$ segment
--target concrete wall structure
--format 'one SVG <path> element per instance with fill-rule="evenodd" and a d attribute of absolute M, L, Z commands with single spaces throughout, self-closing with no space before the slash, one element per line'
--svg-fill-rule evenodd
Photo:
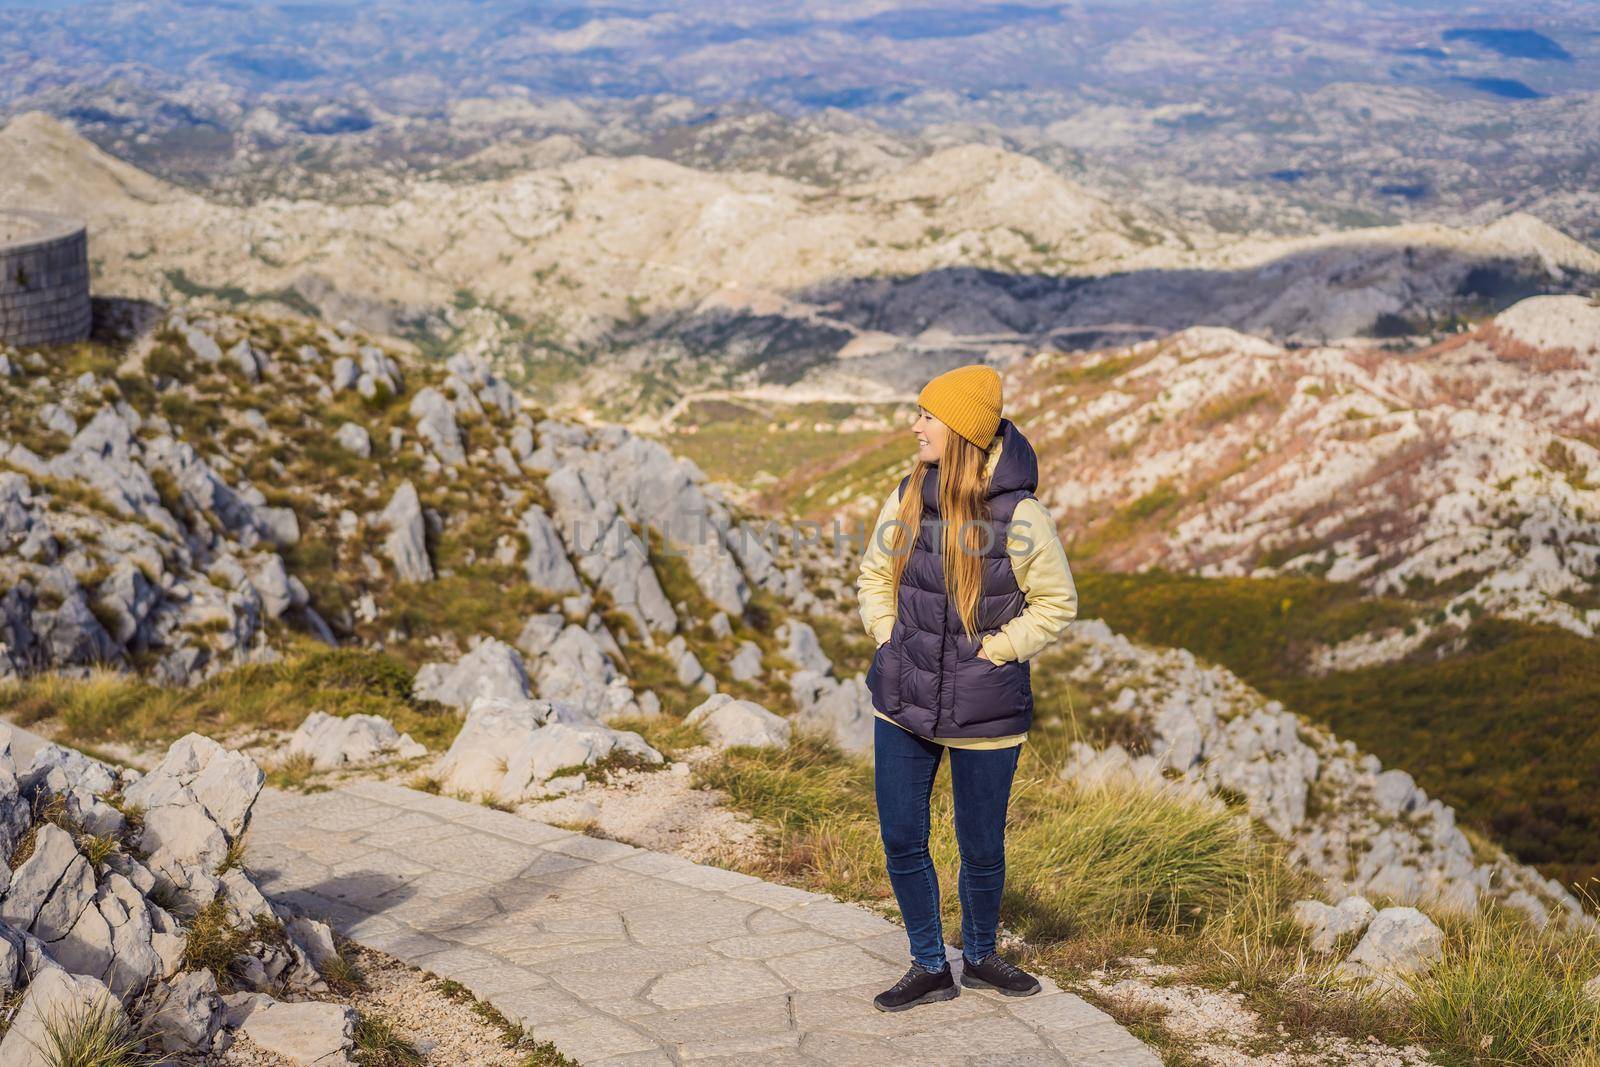
<path fill-rule="evenodd" d="M 35 211 L 0 208 L 0 343 L 14 346 L 63 344 L 86 339 L 91 326 L 90 285 L 86 226 L 77 219 Z"/>

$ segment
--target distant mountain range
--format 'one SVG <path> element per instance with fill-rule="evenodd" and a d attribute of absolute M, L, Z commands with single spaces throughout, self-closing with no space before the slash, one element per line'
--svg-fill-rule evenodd
<path fill-rule="evenodd" d="M 648 154 L 702 168 L 762 170 L 827 185 L 876 175 L 944 146 L 980 141 L 1032 156 L 1063 175 L 1133 203 L 1227 232 L 1289 234 L 1417 220 L 1461 225 L 1523 209 L 1592 242 L 1600 235 L 1596 141 L 1600 47 L 1592 5 L 1576 0 L 1504 5 L 1382 2 L 1088 3 L 921 4 L 904 0 L 875 5 L 638 2 L 549 6 L 495 2 L 238 4 L 146 1 L 0 9 L 0 118 L 38 109 L 70 121 L 99 144 L 165 178 L 245 202 L 281 194 L 385 200 L 408 173 L 489 174 L 548 153 Z"/>
<path fill-rule="evenodd" d="M 543 381 L 553 402 L 597 405 L 611 418 L 654 413 L 695 390 L 776 384 L 844 397 L 901 397 L 932 369 L 1039 347 L 1077 349 L 1160 336 L 1195 325 L 1223 326 L 1301 345 L 1357 336 L 1427 333 L 1487 316 L 1525 295 L 1591 291 L 1600 279 L 1600 254 L 1529 215 L 1463 228 L 1419 224 L 1292 238 L 1232 235 L 1149 212 L 1065 179 L 1033 158 L 980 144 L 948 148 L 872 177 L 825 187 L 762 173 L 697 170 L 650 157 L 572 156 L 492 179 L 411 179 L 385 204 L 275 199 L 238 207 L 202 197 L 115 159 L 48 116 L 31 112 L 0 130 L 0 200 L 71 211 L 89 219 L 97 284 L 103 291 L 169 302 L 195 299 L 297 310 L 409 339 L 429 351 L 491 354 L 511 378 Z"/>

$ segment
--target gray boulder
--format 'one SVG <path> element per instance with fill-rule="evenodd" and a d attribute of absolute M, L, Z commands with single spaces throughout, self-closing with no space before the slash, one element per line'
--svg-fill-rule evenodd
<path fill-rule="evenodd" d="M 150 905 L 138 887 L 116 871 L 107 871 L 91 905 L 84 908 L 69 934 L 49 946 L 53 958 L 74 973 L 91 975 L 106 983 L 113 993 L 127 1003 L 153 980 L 164 976 L 165 964 L 155 945 L 155 928 Z"/>
<path fill-rule="evenodd" d="M 283 1002 L 270 1001 L 256 1003 L 242 1022 L 240 1031 L 258 1046 L 298 1067 L 350 1067 L 353 1063 L 355 1010 L 347 1006 L 319 1001 Z"/>
<path fill-rule="evenodd" d="M 286 923 L 286 934 L 315 967 L 320 967 L 339 955 L 331 929 L 326 923 L 304 916 L 294 916 Z"/>
<path fill-rule="evenodd" d="M 779 626 L 777 633 L 778 638 L 785 643 L 783 654 L 801 670 L 809 670 L 824 674 L 832 673 L 832 663 L 823 652 L 814 630 L 808 623 L 791 618 Z"/>
<path fill-rule="evenodd" d="M 119 512 L 148 520 L 169 536 L 178 537 L 180 532 L 177 522 L 164 506 L 140 454 L 142 449 L 135 433 L 139 419 L 135 412 L 120 405 L 102 407 L 79 431 L 65 451 L 40 464 L 38 472 L 67 481 L 79 481 L 94 489 Z M 14 446 L 9 458 L 15 466 L 30 466 Z"/>
<path fill-rule="evenodd" d="M 218 364 L 222 358 L 222 351 L 216 340 L 202 329 L 192 326 L 180 327 L 186 343 L 196 358 L 206 364 Z"/>
<path fill-rule="evenodd" d="M 552 639 L 547 635 L 553 625 L 561 623 L 561 615 L 534 616 L 524 630 L 520 642 L 524 651 L 537 650 L 534 672 L 534 690 L 540 699 L 572 705 L 605 722 L 618 717 L 652 713 L 636 699 L 625 678 L 614 666 L 607 650 L 609 635 L 601 628 L 595 634 L 575 624 L 563 624 Z"/>
<path fill-rule="evenodd" d="M 59 1060 L 49 1036 L 49 1029 L 70 1020 L 86 1018 L 92 1014 L 105 1013 L 119 1026 L 128 1027 L 128 1019 L 121 1005 L 104 984 L 91 977 L 71 974 L 55 965 L 42 968 L 34 975 L 6 1033 L 0 1043 L 0 1067 L 58 1067 Z"/>
<path fill-rule="evenodd" d="M 1442 930 L 1420 911 L 1412 907 L 1385 908 L 1373 918 L 1360 942 L 1337 970 L 1338 975 L 1345 978 L 1370 980 L 1381 989 L 1405 990 L 1404 977 L 1427 971 L 1443 953 L 1444 935 Z"/>
<path fill-rule="evenodd" d="M 264 614 L 268 619 L 277 619 L 293 608 L 303 606 L 307 598 L 304 586 L 289 574 L 282 558 L 277 553 L 269 552 L 254 557 L 248 561 L 249 583 L 259 596 Z"/>
<path fill-rule="evenodd" d="M 512 430 L 510 437 L 510 448 L 519 463 L 526 462 L 534 453 L 534 437 L 530 427 L 519 425 Z"/>
<path fill-rule="evenodd" d="M 33 851 L 12 874 L 9 888 L 0 904 L 0 920 L 20 931 L 30 933 L 47 943 L 57 941 L 67 935 L 95 894 L 94 873 L 68 834 L 52 824 L 45 823 L 37 827 Z"/>
<path fill-rule="evenodd" d="M 554 524 L 542 507 L 534 503 L 521 516 L 520 528 L 528 543 L 529 550 L 525 565 L 528 582 L 537 588 L 556 593 L 579 592 L 582 586 Z"/>
<path fill-rule="evenodd" d="M 771 712 L 755 702 L 736 699 L 725 693 L 716 693 L 691 711 L 684 721 L 686 725 L 699 725 L 714 748 L 723 749 L 739 746 L 772 747 L 788 747 L 792 731 L 789 721 Z"/>
<path fill-rule="evenodd" d="M 545 654 L 554 644 L 569 624 L 564 614 L 558 611 L 548 611 L 530 616 L 519 635 L 516 644 L 518 649 L 529 659 L 537 659 Z"/>
<path fill-rule="evenodd" d="M 449 465 L 461 464 L 466 458 L 453 407 L 448 399 L 436 389 L 426 386 L 414 396 L 409 407 L 410 414 L 417 420 L 417 431 L 422 438 L 427 441 L 440 460 Z"/>
<path fill-rule="evenodd" d="M 406 734 L 399 733 L 390 721 L 380 716 L 363 714 L 337 717 L 316 710 L 304 721 L 291 738 L 288 748 L 290 756 L 308 756 L 316 769 L 327 770 L 349 765 L 363 765 L 387 759 L 409 759 L 426 755 L 426 749 Z"/>
<path fill-rule="evenodd" d="M 27 770 L 20 779 L 21 788 L 31 791 L 46 780 L 52 771 L 59 771 L 68 787 L 84 789 L 93 795 L 112 791 L 117 781 L 116 771 L 110 765 L 53 742 L 48 742 L 38 748 Z"/>
<path fill-rule="evenodd" d="M 830 736 L 844 750 L 850 752 L 866 752 L 872 749 L 875 727 L 875 718 L 870 691 L 861 677 L 840 681 L 810 670 L 799 670 L 790 676 L 790 690 L 797 709 L 793 721 L 795 725 L 817 730 Z"/>
<path fill-rule="evenodd" d="M 160 765 L 124 790 L 125 799 L 149 810 L 181 801 L 197 801 L 206 813 L 231 840 L 241 836 L 248 827 L 250 810 L 264 783 L 264 774 L 247 755 L 229 750 L 204 735 L 190 733 L 172 744 Z"/>
<path fill-rule="evenodd" d="M 735 552 L 750 551 L 747 567 L 760 567 L 761 546 L 740 545 L 727 508 L 716 495 L 703 489 L 704 475 L 693 463 L 673 456 L 664 446 L 613 425 L 590 430 L 547 418 L 538 425 L 541 447 L 528 460 L 529 465 L 567 475 L 566 480 L 581 482 L 590 501 L 612 503 L 627 519 L 652 528 L 685 556 L 692 576 L 708 599 L 729 613 L 741 612 L 749 597 L 748 585 Z M 564 525 L 567 521 L 562 500 L 556 499 L 556 515 Z"/>
<path fill-rule="evenodd" d="M 397 364 L 378 347 L 366 344 L 359 349 L 360 365 L 360 374 L 356 381 L 357 390 L 362 396 L 370 399 L 376 396 L 380 388 L 390 395 L 397 395 L 401 390 L 401 375 Z"/>
<path fill-rule="evenodd" d="M 618 607 L 634 618 L 641 630 L 672 634 L 677 629 L 677 617 L 649 561 L 648 552 L 612 499 L 594 495 L 598 487 L 590 483 L 593 476 L 566 465 L 545 480 L 562 536 L 577 559 L 579 570 L 600 588 L 609 593 Z"/>
<path fill-rule="evenodd" d="M 717 687 L 714 677 L 708 673 L 680 634 L 673 637 L 666 647 L 666 655 L 673 663 L 677 680 L 682 686 L 698 686 L 708 692 L 716 693 Z"/>
<path fill-rule="evenodd" d="M 114 641 L 133 650 L 141 650 L 150 644 L 153 615 L 163 599 L 160 589 L 150 581 L 139 567 L 124 560 L 116 565 L 109 576 L 96 587 L 95 596 L 102 621 L 109 618 L 108 632 Z"/>
<path fill-rule="evenodd" d="M 381 520 L 389 531 L 384 543 L 384 551 L 394 565 L 401 581 L 412 582 L 432 581 L 434 573 L 426 548 L 426 529 L 419 498 L 414 485 L 408 480 L 398 488 L 381 515 Z"/>
<path fill-rule="evenodd" d="M 1378 912 L 1363 896 L 1351 896 L 1334 906 L 1315 900 L 1301 900 L 1294 905 L 1293 913 L 1296 923 L 1308 932 L 1312 951 L 1325 953 L 1333 950 L 1338 940 L 1346 936 L 1358 934 L 1365 930 Z"/>
<path fill-rule="evenodd" d="M 1304 822 L 1310 783 L 1316 779 L 1319 762 L 1317 752 L 1300 739 L 1298 721 L 1292 713 L 1261 710 L 1229 720 L 1209 747 L 1208 777 L 1225 787 L 1241 793 L 1247 798 L 1251 812 L 1277 834 L 1288 838 Z"/>
<path fill-rule="evenodd" d="M 331 369 L 331 387 L 336 392 L 355 387 L 359 375 L 359 371 L 354 360 L 346 356 L 341 356 L 335 359 Z"/>
<path fill-rule="evenodd" d="M 247 339 L 241 339 L 227 350 L 226 356 L 237 367 L 248 381 L 259 381 L 266 362 L 264 354 L 258 352 Z"/>
<path fill-rule="evenodd" d="M 762 670 L 762 653 L 760 647 L 753 642 L 746 640 L 740 643 L 739 650 L 731 659 L 728 666 L 730 677 L 737 681 L 750 681 L 759 676 Z"/>
<path fill-rule="evenodd" d="M 38 421 L 48 429 L 69 438 L 76 434 L 78 428 L 76 422 L 68 412 L 58 404 L 51 402 L 47 402 L 38 409 L 37 416 Z"/>
<path fill-rule="evenodd" d="M 367 430 L 358 424 L 347 421 L 341 425 L 335 436 L 335 442 L 343 449 L 361 458 L 368 458 L 371 454 L 371 438 Z"/>
<path fill-rule="evenodd" d="M 1403 770 L 1393 769 L 1379 774 L 1374 779 L 1372 789 L 1374 802 L 1381 813 L 1390 817 L 1397 817 L 1411 811 L 1425 800 L 1411 775 Z"/>
<path fill-rule="evenodd" d="M 150 1002 L 145 1024 L 159 1036 L 162 1049 L 169 1053 L 206 1053 L 211 1051 L 214 1040 L 224 1021 L 224 1007 L 213 973 L 203 969 L 180 975 L 170 982 L 157 988 Z"/>
<path fill-rule="evenodd" d="M 125 799 L 146 809 L 138 845 L 148 857 L 148 867 L 182 892 L 192 907 L 202 907 L 214 898 L 221 885 L 214 873 L 248 827 L 251 807 L 265 780 L 259 768 L 244 754 L 231 752 L 199 734 L 190 734 L 174 743 L 159 766 L 124 790 Z"/>
<path fill-rule="evenodd" d="M 524 662 L 516 650 L 493 637 L 477 641 L 469 653 L 454 664 L 428 663 L 418 671 L 413 686 L 415 695 L 420 699 L 433 700 L 465 711 L 476 699 L 484 697 L 505 700 L 523 699 L 530 695 L 530 683 Z"/>
<path fill-rule="evenodd" d="M 50 661 L 59 665 L 93 665 L 110 663 L 122 657 L 121 649 L 90 608 L 81 589 L 75 585 L 66 593 L 59 607 L 52 611 L 35 610 L 32 622 L 36 641 Z"/>
<path fill-rule="evenodd" d="M 636 733 L 610 729 L 572 706 L 544 701 L 480 698 L 473 703 L 461 731 L 436 770 L 446 791 L 491 796 L 512 804 L 540 791 L 537 787 L 563 768 L 595 763 L 619 749 L 655 763 L 663 758 Z"/>

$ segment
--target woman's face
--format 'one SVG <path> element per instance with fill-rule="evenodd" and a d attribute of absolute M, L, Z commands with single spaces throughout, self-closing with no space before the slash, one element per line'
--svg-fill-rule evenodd
<path fill-rule="evenodd" d="M 919 406 L 917 417 L 912 426 L 912 432 L 918 443 L 916 459 L 922 462 L 937 465 L 943 454 L 949 429 L 945 424 Z"/>

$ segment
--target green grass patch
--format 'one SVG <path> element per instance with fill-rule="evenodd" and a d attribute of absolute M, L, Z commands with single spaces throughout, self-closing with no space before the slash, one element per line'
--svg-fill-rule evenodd
<path fill-rule="evenodd" d="M 1600 1008 L 1582 986 L 1600 972 L 1600 940 L 1594 935 L 1562 935 L 1537 931 L 1504 916 L 1491 916 L 1450 932 L 1443 959 L 1426 976 L 1407 981 L 1414 997 L 1409 1012 L 1414 1035 L 1449 1065 L 1518 1064 L 1553 1067 L 1600 1063 Z"/>
<path fill-rule="evenodd" d="M 1060 726 L 1056 742 L 1026 748 L 1008 815 L 1007 922 L 1030 939 L 1057 940 L 1116 924 L 1154 927 L 1204 923 L 1246 892 L 1251 870 L 1275 862 L 1230 811 L 1206 809 L 1162 795 L 1134 798 L 1114 790 L 1079 790 L 1054 776 L 1068 728 Z M 697 772 L 696 783 L 726 791 L 733 806 L 772 826 L 771 873 L 821 891 L 893 907 L 876 822 L 871 763 L 843 755 L 829 741 L 802 733 L 787 750 L 735 749 Z M 946 761 L 934 790 L 932 851 L 942 878 L 954 880 L 958 868 Z M 959 930 L 959 902 L 948 895 L 947 929 Z"/>
<path fill-rule="evenodd" d="M 808 404 L 765 407 L 754 402 L 696 401 L 665 440 L 675 453 L 691 459 L 712 478 L 759 489 L 763 512 L 821 518 L 833 511 L 825 501 L 847 486 L 891 484 L 874 475 L 892 465 L 904 466 L 911 450 L 909 434 L 866 430 L 840 431 L 836 426 L 857 408 L 854 404 Z"/>
<path fill-rule="evenodd" d="M 272 934 L 264 929 L 261 920 L 252 926 L 234 926 L 230 919 L 226 899 L 218 896 L 185 921 L 186 935 L 182 965 L 185 971 L 204 969 L 211 971 L 223 993 L 234 991 L 242 958 L 248 954 L 253 944 Z"/>
<path fill-rule="evenodd" d="M 42 1019 L 44 1032 L 38 1053 L 50 1067 L 146 1067 L 157 1062 L 156 1058 L 143 1052 L 145 1037 L 114 1001 L 108 997 L 84 1006 L 47 1015 Z"/>
<path fill-rule="evenodd" d="M 385 1015 L 363 1011 L 358 1014 L 354 1030 L 355 1061 L 363 1067 L 416 1067 L 424 1062 L 422 1055 L 414 1045 L 402 1035 L 397 1024 Z"/>
<path fill-rule="evenodd" d="M 460 719 L 451 708 L 410 699 L 410 672 L 384 653 L 352 649 L 330 650 L 307 641 L 290 645 L 289 654 L 277 663 L 244 665 L 187 688 L 161 687 L 131 676 L 103 670 L 80 680 L 45 674 L 0 687 L 0 702 L 8 706 L 8 714 L 23 726 L 50 719 L 66 743 L 89 744 L 111 740 L 165 744 L 192 731 L 214 737 L 240 727 L 294 730 L 313 709 L 339 716 L 360 713 L 381 715 L 431 749 L 445 749 L 459 730 Z"/>

